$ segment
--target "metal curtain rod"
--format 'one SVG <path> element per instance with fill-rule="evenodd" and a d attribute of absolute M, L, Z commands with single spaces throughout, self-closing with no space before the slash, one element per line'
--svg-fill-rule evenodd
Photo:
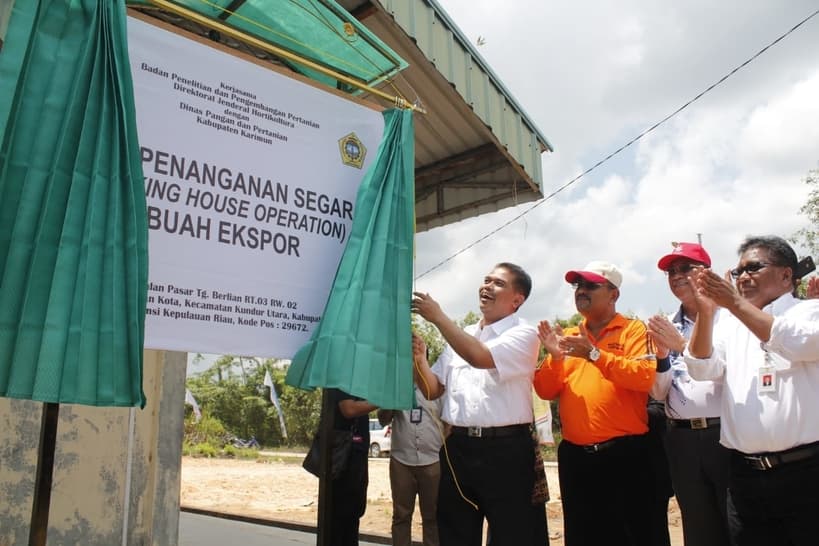
<path fill-rule="evenodd" d="M 153 4 L 166 10 L 197 22 L 207 27 L 264 50 L 278 56 L 298 63 L 359 89 L 387 100 L 400 108 L 410 109 L 424 114 L 428 113 L 423 107 L 409 103 L 405 98 L 394 96 L 349 77 L 288 51 L 268 43 L 248 34 L 230 27 L 222 23 L 204 16 L 194 11 L 166 0 L 148 0 Z"/>

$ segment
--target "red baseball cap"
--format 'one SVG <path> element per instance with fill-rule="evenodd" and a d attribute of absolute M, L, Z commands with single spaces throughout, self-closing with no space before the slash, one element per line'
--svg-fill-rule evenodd
<path fill-rule="evenodd" d="M 672 262 L 680 258 L 686 258 L 703 264 L 707 267 L 711 267 L 711 261 L 710 257 L 702 245 L 696 243 L 680 242 L 681 243 L 673 242 L 674 249 L 671 253 L 664 256 L 658 261 L 658 268 L 664 271 L 666 271 Z"/>

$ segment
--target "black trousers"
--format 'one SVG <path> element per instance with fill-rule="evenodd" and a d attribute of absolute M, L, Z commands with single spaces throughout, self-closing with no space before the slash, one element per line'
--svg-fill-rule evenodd
<path fill-rule="evenodd" d="M 589 452 L 582 446 L 563 440 L 558 447 L 558 466 L 564 517 L 565 546 L 653 546 L 655 533 L 649 520 L 656 504 L 656 496 L 651 460 L 651 447 L 648 435 L 635 435 L 621 438 L 597 452 Z"/>
<path fill-rule="evenodd" d="M 728 521 L 732 542 L 736 546 L 816 546 L 819 542 L 819 456 L 800 461 L 789 463 L 766 470 L 752 469 L 737 452 L 732 452 L 728 497 Z"/>
<path fill-rule="evenodd" d="M 654 535 L 653 546 L 671 546 L 668 525 L 668 508 L 670 497 L 674 495 L 663 439 L 666 432 L 666 426 L 665 403 L 651 400 L 647 408 L 649 424 L 649 431 L 650 457 L 653 474 L 655 497 L 652 513 L 648 518 Z"/>
<path fill-rule="evenodd" d="M 481 546 L 482 540 L 483 519 L 487 520 L 490 528 L 492 546 L 548 546 L 548 534 L 544 504 L 533 505 L 531 499 L 534 483 L 534 450 L 531 436 L 526 431 L 519 435 L 497 438 L 476 438 L 450 434 L 440 452 L 441 477 L 438 502 L 438 526 L 441 546 Z M 476 505 L 470 504 L 464 497 Z"/>
<path fill-rule="evenodd" d="M 366 509 L 366 498 L 368 482 L 368 465 L 367 452 L 354 449 L 351 452 L 347 468 L 332 482 L 331 530 L 331 545 L 336 546 L 359 546 L 359 521 Z"/>
<path fill-rule="evenodd" d="M 720 426 L 716 425 L 705 429 L 694 429 L 670 427 L 666 431 L 665 444 L 675 492 L 682 516 L 684 541 L 687 545 L 706 546 L 727 546 L 729 542 L 726 512 L 728 483 L 731 451 L 719 444 Z"/>

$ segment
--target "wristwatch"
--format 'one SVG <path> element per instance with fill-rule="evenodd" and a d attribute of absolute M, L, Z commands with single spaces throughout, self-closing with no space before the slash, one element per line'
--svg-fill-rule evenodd
<path fill-rule="evenodd" d="M 589 354 L 588 358 L 591 362 L 595 362 L 599 359 L 601 355 L 600 350 L 596 347 L 593 346 L 590 351 Z"/>

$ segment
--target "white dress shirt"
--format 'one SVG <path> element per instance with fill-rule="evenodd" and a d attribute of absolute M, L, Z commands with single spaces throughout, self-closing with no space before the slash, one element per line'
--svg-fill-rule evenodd
<path fill-rule="evenodd" d="M 672 419 L 685 419 L 719 417 L 721 413 L 722 393 L 722 379 L 698 381 L 693 379 L 689 373 L 688 368 L 683 355 L 675 351 L 670 354 L 671 360 L 671 368 L 665 372 L 658 372 L 655 376 L 655 383 L 650 392 L 651 397 L 657 400 L 665 401 L 665 408 L 666 416 Z M 678 311 L 668 317 L 678 331 L 687 341 L 690 337 L 694 322 L 684 315 L 682 305 Z"/>
<path fill-rule="evenodd" d="M 513 314 L 482 328 L 477 324 L 466 327 L 465 331 L 477 338 L 487 346 L 493 357 L 495 369 L 478 369 L 473 367 L 447 346 L 431 369 L 446 389 L 443 398 L 442 419 L 451 425 L 490 427 L 526 423 L 533 421 L 532 381 L 537 361 L 539 342 L 535 328 L 529 325 L 522 319 Z"/>
<path fill-rule="evenodd" d="M 720 309 L 715 320 L 712 342 L 713 348 L 711 356 L 705 359 L 692 358 L 686 350 L 685 358 L 690 374 L 697 379 L 715 379 L 724 376 L 721 424 L 721 443 L 727 447 L 749 454 L 782 451 L 796 446 L 819 441 L 819 300 L 800 301 L 787 293 L 765 307 L 763 311 L 772 315 L 774 319 L 769 342 L 764 344 L 743 324 L 727 310 Z M 766 362 L 766 350 L 775 369 L 775 392 L 758 392 L 759 370 Z"/>

